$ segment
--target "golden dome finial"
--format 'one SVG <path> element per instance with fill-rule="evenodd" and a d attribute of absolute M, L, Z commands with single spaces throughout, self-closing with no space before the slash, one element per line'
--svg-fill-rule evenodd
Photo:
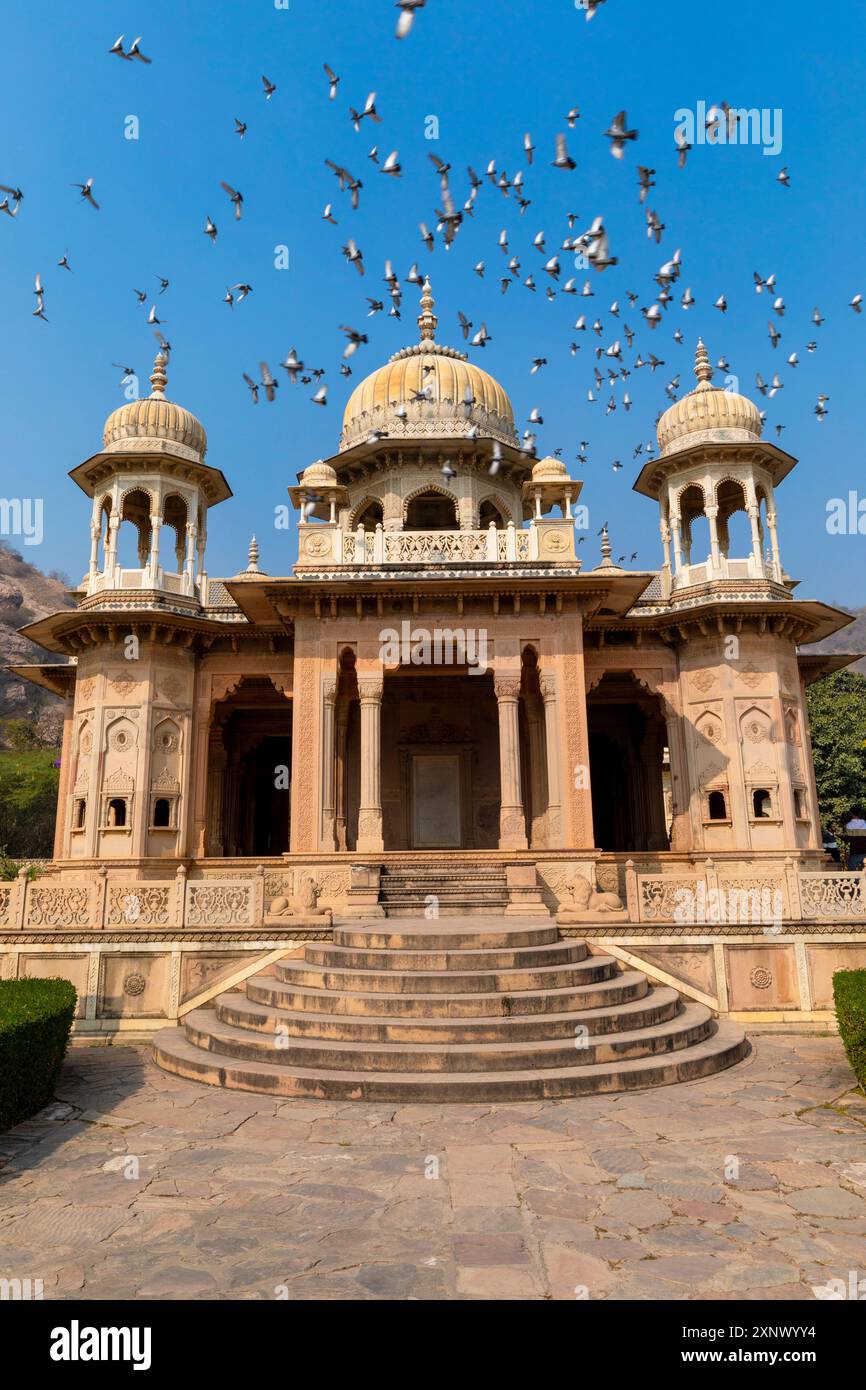
<path fill-rule="evenodd" d="M 155 359 L 153 371 L 149 378 L 152 386 L 151 398 L 164 399 L 167 382 L 166 368 L 168 359 L 164 351 L 160 350 Z"/>
<path fill-rule="evenodd" d="M 435 302 L 432 295 L 429 274 L 424 281 L 420 303 L 421 307 L 421 313 L 417 319 L 422 341 L 427 340 L 434 341 L 438 320 L 433 311 Z"/>
<path fill-rule="evenodd" d="M 705 389 L 710 383 L 713 375 L 713 371 L 707 350 L 701 338 L 699 337 L 696 350 L 694 372 L 699 384 L 697 389 Z"/>

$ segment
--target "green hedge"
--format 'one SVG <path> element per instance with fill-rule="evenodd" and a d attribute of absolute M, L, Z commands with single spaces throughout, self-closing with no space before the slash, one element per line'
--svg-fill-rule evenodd
<path fill-rule="evenodd" d="M 866 969 L 836 971 L 833 977 L 834 998 L 839 1031 L 850 1063 L 860 1086 L 866 1091 Z"/>
<path fill-rule="evenodd" d="M 0 1132 L 33 1114 L 51 1100 L 65 1054 L 76 1005 L 76 990 L 68 980 L 58 978 L 34 979 L 0 981 Z"/>

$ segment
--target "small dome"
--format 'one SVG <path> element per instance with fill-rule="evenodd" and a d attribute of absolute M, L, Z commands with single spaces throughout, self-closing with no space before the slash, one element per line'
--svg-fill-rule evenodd
<path fill-rule="evenodd" d="M 300 482 L 302 486 L 316 486 L 335 487 L 337 483 L 337 476 L 333 467 L 323 461 L 319 460 L 310 465 L 303 471 Z"/>
<path fill-rule="evenodd" d="M 697 387 L 669 408 L 660 418 L 657 429 L 658 445 L 663 454 L 675 452 L 705 438 L 715 442 L 748 442 L 761 437 L 762 424 L 758 407 L 747 397 L 713 386 L 711 380 L 713 372 L 704 343 L 698 340 L 694 371 L 698 381 Z"/>
<path fill-rule="evenodd" d="M 481 433 L 508 444 L 517 444 L 513 409 L 506 393 L 493 377 L 469 361 L 464 353 L 433 341 L 438 320 L 432 311 L 434 303 L 428 278 L 424 283 L 419 319 L 421 341 L 394 354 L 389 362 L 369 375 L 354 388 L 345 408 L 340 446 L 341 451 L 363 441 L 373 430 L 382 430 L 388 437 L 418 439 L 466 436 L 475 425 Z"/>
<path fill-rule="evenodd" d="M 546 456 L 533 465 L 532 472 L 532 482 L 558 481 L 564 478 L 568 478 L 567 466 L 559 459 L 553 456 Z"/>
<path fill-rule="evenodd" d="M 156 358 L 150 379 L 153 389 L 150 396 L 129 402 L 112 412 L 106 420 L 103 433 L 103 444 L 105 452 L 145 451 L 150 443 L 161 449 L 170 444 L 169 451 L 193 461 L 201 462 L 206 454 L 207 440 L 204 428 L 193 414 L 165 398 L 167 356 L 161 351 Z"/>

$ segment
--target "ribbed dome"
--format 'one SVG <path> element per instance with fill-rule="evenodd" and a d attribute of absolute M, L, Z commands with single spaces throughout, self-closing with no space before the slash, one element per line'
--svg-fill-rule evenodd
<path fill-rule="evenodd" d="M 532 466 L 532 481 L 536 482 L 555 481 L 568 477 L 568 470 L 562 460 L 552 456 L 546 456 Z"/>
<path fill-rule="evenodd" d="M 346 404 L 340 447 L 343 451 L 367 437 L 374 430 L 383 430 L 387 436 L 421 439 L 466 436 L 474 425 L 480 432 L 507 443 L 517 443 L 513 410 L 505 390 L 487 373 L 470 362 L 463 353 L 433 341 L 437 320 L 432 310 L 434 304 L 427 279 L 421 301 L 422 312 L 418 320 L 422 341 L 403 349 L 357 385 Z"/>
<path fill-rule="evenodd" d="M 137 451 L 146 448 L 145 440 L 172 444 L 181 456 L 201 461 L 206 454 L 207 440 L 204 428 L 192 413 L 165 398 L 167 357 L 161 352 L 155 360 L 153 373 L 150 378 L 153 390 L 150 396 L 126 403 L 110 414 L 105 423 L 103 434 L 104 449 L 108 452 L 120 452 L 130 447 L 130 441 L 139 440 L 143 442 L 133 446 Z"/>
<path fill-rule="evenodd" d="M 658 446 L 663 453 L 675 452 L 694 442 L 691 437 L 706 435 L 717 441 L 747 442 L 761 437 L 762 425 L 759 409 L 751 400 L 739 394 L 714 387 L 711 382 L 713 372 L 706 349 L 699 339 L 694 369 L 699 385 L 668 409 L 660 418 L 657 429 Z"/>
<path fill-rule="evenodd" d="M 301 475 L 301 481 L 304 485 L 337 486 L 337 477 L 335 469 L 323 461 L 319 460 L 308 466 Z"/>

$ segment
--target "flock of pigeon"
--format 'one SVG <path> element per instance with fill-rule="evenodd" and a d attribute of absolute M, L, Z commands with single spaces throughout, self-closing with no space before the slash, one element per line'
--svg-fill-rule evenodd
<path fill-rule="evenodd" d="M 632 408 L 627 385 L 632 371 L 665 367 L 665 359 L 644 348 L 627 366 L 624 353 L 632 352 L 637 331 L 620 315 L 634 313 L 655 334 L 665 322 L 675 298 L 684 312 L 697 303 L 690 287 L 678 291 L 684 263 L 680 248 L 664 259 L 655 273 L 653 299 L 642 305 L 638 294 L 626 290 L 627 307 L 614 300 L 607 310 L 608 324 L 589 310 L 595 276 L 618 264 L 602 214 L 581 230 L 576 213 L 567 213 L 567 232 L 555 250 L 542 230 L 530 238 L 530 253 L 548 301 L 562 295 L 581 300 L 568 348 L 573 358 L 581 351 L 583 334 L 594 333 L 592 382 L 587 391 L 587 404 L 597 404 L 606 395 L 605 414 Z M 509 174 L 492 158 L 481 173 L 467 165 L 468 188 L 464 198 L 452 191 L 452 164 L 428 153 L 437 183 L 433 217 L 418 224 L 423 249 L 431 254 L 439 241 L 445 251 L 453 250 L 463 226 L 473 217 L 481 190 L 492 190 L 518 208 L 521 219 L 531 206 L 530 184 L 537 167 L 537 148 L 529 131 L 523 136 L 522 155 L 528 169 Z M 514 234 L 503 228 L 496 242 L 501 268 L 496 277 L 501 295 L 518 286 L 537 294 L 536 271 L 521 264 L 521 253 L 510 245 Z M 342 197 L 351 211 L 358 210 L 364 183 L 344 165 L 329 158 L 324 163 L 336 181 L 335 201 L 327 203 L 321 215 L 325 223 L 337 227 L 336 199 Z M 803 347 L 792 350 L 768 382 L 756 373 L 756 389 L 771 400 L 784 388 L 782 372 L 798 367 L 801 352 L 816 353 L 824 317 L 816 306 L 811 314 L 809 339 Z M 753 272 L 754 291 L 771 301 L 767 330 L 771 350 L 780 348 L 786 308 L 775 274 Z M 328 403 L 324 368 L 306 366 L 294 346 L 280 365 L 291 383 L 314 385 L 311 402 L 322 407 Z M 657 209 L 648 205 L 657 170 L 637 163 L 637 201 L 643 212 L 647 238 L 660 246 L 666 227 Z M 391 259 L 385 261 L 382 296 L 366 295 L 368 317 L 385 312 L 399 320 L 403 290 Z M 603 135 L 613 158 L 619 162 L 640 138 L 623 109 L 614 116 Z M 707 140 L 712 144 L 724 124 L 729 142 L 736 139 L 739 114 L 724 101 L 706 112 Z M 253 403 L 275 400 L 280 383 L 264 361 L 259 364 L 260 380 L 241 373 Z M 372 91 L 359 109 L 349 105 L 348 118 L 355 133 L 384 124 Z M 398 180 L 404 172 L 397 148 L 382 156 L 375 143 L 365 157 L 379 174 Z M 483 350 L 493 338 L 485 321 L 477 325 L 458 310 L 458 327 L 470 349 Z M 428 0 L 398 0 L 396 39 L 405 39 Z M 567 175 L 576 169 L 565 130 L 555 134 L 549 166 Z M 344 323 L 339 326 L 346 339 L 339 371 L 348 378 L 353 373 L 349 360 L 368 339 L 367 335 Z M 149 65 L 152 59 L 140 51 L 140 35 L 125 49 L 122 34 L 107 52 L 122 61 Z M 0 211 L 16 219 L 25 196 L 19 187 L 0 184 Z M 348 234 L 340 253 L 362 279 L 367 270 L 362 249 Z M 534 455 L 537 428 L 544 420 L 537 406 L 527 418 L 522 447 Z M 252 284 L 240 282 L 226 288 L 223 302 L 232 309 L 252 293 Z M 243 216 L 244 194 L 223 180 L 220 185 L 237 221 Z M 159 331 L 160 320 L 155 297 L 146 318 L 166 355 L 172 348 Z M 99 211 L 91 177 L 72 185 L 92 210 Z M 328 99 L 335 101 L 341 79 L 328 63 L 323 64 Z M 40 274 L 35 275 L 36 317 L 47 323 L 44 287 Z M 679 169 L 684 169 L 691 146 L 677 134 L 672 155 Z M 827 417 L 829 395 L 820 392 L 813 410 L 819 423 Z M 562 116 L 565 129 L 574 131 L 582 113 L 574 105 Z M 421 286 L 425 278 L 415 260 L 402 283 Z M 678 398 L 681 375 L 676 372 L 664 389 L 670 402 Z M 202 233 L 215 244 L 219 228 L 208 213 Z M 262 75 L 263 98 L 270 102 L 277 92 L 276 83 Z M 588 21 L 607 0 L 583 0 Z M 529 371 L 535 376 L 547 366 L 547 357 L 533 356 Z M 590 275 L 568 276 L 563 267 L 563 257 Z M 637 443 L 633 457 L 653 455 L 653 444 Z M 249 123 L 234 117 L 235 134 L 243 141 Z M 729 306 L 724 292 L 711 306 L 724 316 Z M 489 273 L 483 258 L 471 268 L 482 281 Z M 588 442 L 582 441 L 576 457 L 579 464 L 588 462 Z M 791 186 L 787 165 L 776 177 L 782 188 Z M 847 307 L 861 314 L 862 294 L 856 293 Z M 158 275 L 160 296 L 169 289 L 170 279 Z M 724 375 L 732 370 L 724 356 L 715 365 Z M 143 307 L 150 297 L 145 290 L 132 290 Z M 114 362 L 126 379 L 134 375 L 131 368 Z M 71 272 L 67 251 L 56 264 Z M 672 335 L 676 345 L 685 342 L 679 326 Z M 447 481 L 455 475 L 447 461 L 442 468 Z M 417 398 L 428 398 L 432 388 L 421 386 Z M 622 471 L 622 462 L 613 460 L 613 472 Z M 785 426 L 775 425 L 779 437 Z"/>

